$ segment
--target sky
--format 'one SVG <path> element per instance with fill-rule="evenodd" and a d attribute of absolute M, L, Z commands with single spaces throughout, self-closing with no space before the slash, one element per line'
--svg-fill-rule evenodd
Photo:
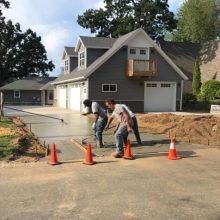
<path fill-rule="evenodd" d="M 97 9 L 103 6 L 103 1 L 99 0 L 30 0 L 9 0 L 10 4 L 10 9 L 3 10 L 3 13 L 6 19 L 10 19 L 15 23 L 19 22 L 23 31 L 27 30 L 29 28 L 36 32 L 38 36 L 42 36 L 42 43 L 45 47 L 47 54 L 48 60 L 52 60 L 56 67 L 52 72 L 48 74 L 51 76 L 58 76 L 61 72 L 61 67 L 63 66 L 62 55 L 65 46 L 69 46 L 72 47 L 76 46 L 77 40 L 79 35 L 86 36 L 92 36 L 88 29 L 84 29 L 78 25 L 77 20 L 77 15 L 82 15 L 85 10 L 92 8 Z M 168 0 L 170 11 L 176 12 L 179 7 L 184 0 Z"/>

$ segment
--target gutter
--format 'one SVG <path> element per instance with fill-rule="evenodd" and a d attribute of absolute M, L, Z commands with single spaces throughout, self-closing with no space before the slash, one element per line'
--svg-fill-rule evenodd
<path fill-rule="evenodd" d="M 50 84 L 54 85 L 64 83 L 72 82 L 73 81 L 84 80 L 87 78 L 83 77 L 76 77 L 78 78 L 64 80 L 63 81 L 53 82 Z"/>

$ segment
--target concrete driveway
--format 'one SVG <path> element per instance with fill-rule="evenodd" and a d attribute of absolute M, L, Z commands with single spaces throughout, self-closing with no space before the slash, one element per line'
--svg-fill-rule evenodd
<path fill-rule="evenodd" d="M 47 146 L 49 144 L 55 143 L 57 148 L 58 158 L 60 160 L 70 160 L 84 157 L 84 152 L 72 144 L 69 139 L 73 138 L 79 140 L 85 137 L 92 135 L 91 130 L 91 120 L 87 117 L 83 116 L 77 111 L 70 110 L 53 107 L 27 106 L 9 106 L 7 107 L 12 108 L 33 113 L 40 114 L 40 115 L 35 115 L 4 108 L 4 112 L 6 116 L 19 116 L 27 125 L 32 132 L 40 139 L 41 143 L 43 143 Z M 51 118 L 40 116 L 41 115 L 46 115 L 44 116 L 55 117 Z M 62 122 L 58 119 L 64 119 L 64 122 Z"/>

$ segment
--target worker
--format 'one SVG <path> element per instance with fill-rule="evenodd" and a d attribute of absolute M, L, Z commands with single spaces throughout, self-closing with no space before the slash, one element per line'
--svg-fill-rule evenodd
<path fill-rule="evenodd" d="M 91 108 L 93 115 L 94 113 L 95 118 L 94 122 L 92 126 L 92 127 L 94 130 L 97 141 L 97 146 L 101 148 L 104 147 L 103 140 L 103 131 L 107 123 L 108 119 L 107 114 L 104 108 L 102 108 L 98 102 L 93 102 L 88 99 L 87 99 L 83 101 L 84 106 L 87 107 Z"/>
<path fill-rule="evenodd" d="M 117 105 L 113 99 L 108 99 L 110 100 L 106 100 L 105 103 L 106 107 L 113 112 L 112 114 L 118 119 L 120 123 L 118 123 L 118 124 L 115 131 L 114 130 L 115 135 L 116 147 L 116 151 L 112 153 L 112 156 L 116 158 L 120 158 L 123 157 L 124 153 L 124 149 L 123 144 L 124 144 L 124 140 L 127 140 L 128 135 L 132 130 L 133 122 L 130 116 L 126 110 L 122 105 L 118 104 Z M 107 123 L 106 128 L 109 128 L 109 126 L 111 122 L 113 119 L 110 118 Z"/>
<path fill-rule="evenodd" d="M 142 143 L 139 132 L 137 120 L 135 115 L 125 104 L 121 104 L 122 107 L 127 111 L 129 115 L 132 120 L 133 124 L 132 129 L 136 138 L 138 144 L 141 145 Z M 117 115 L 118 114 L 112 113 L 113 114 L 109 117 L 108 126 L 106 126 L 106 129 L 108 129 L 113 119 L 115 118 L 120 121 L 120 120 Z M 116 127 L 119 126 L 118 123 Z M 126 143 L 126 140 L 125 141 Z"/>

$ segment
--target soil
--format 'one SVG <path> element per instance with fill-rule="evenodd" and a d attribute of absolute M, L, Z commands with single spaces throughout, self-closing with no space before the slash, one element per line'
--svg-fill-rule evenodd
<path fill-rule="evenodd" d="M 16 129 L 15 130 L 11 130 L 7 128 L 1 128 L 0 131 L 0 135 L 2 135 L 15 134 L 17 138 L 16 138 L 11 141 L 13 145 L 18 147 L 20 149 L 19 153 L 10 156 L 6 158 L 7 161 L 26 162 L 32 162 L 37 161 L 42 157 L 44 157 L 46 152 L 46 148 L 41 144 L 36 136 L 31 132 L 29 130 L 21 119 L 13 116 L 12 120 L 15 125 L 16 125 Z"/>
<path fill-rule="evenodd" d="M 138 122 L 138 124 L 141 130 L 147 132 L 155 134 L 161 134 L 167 137 L 174 137 L 177 141 L 184 142 L 188 142 L 196 144 L 220 146 L 220 118 L 213 115 L 187 115 L 163 114 L 138 114 L 136 115 Z"/>

